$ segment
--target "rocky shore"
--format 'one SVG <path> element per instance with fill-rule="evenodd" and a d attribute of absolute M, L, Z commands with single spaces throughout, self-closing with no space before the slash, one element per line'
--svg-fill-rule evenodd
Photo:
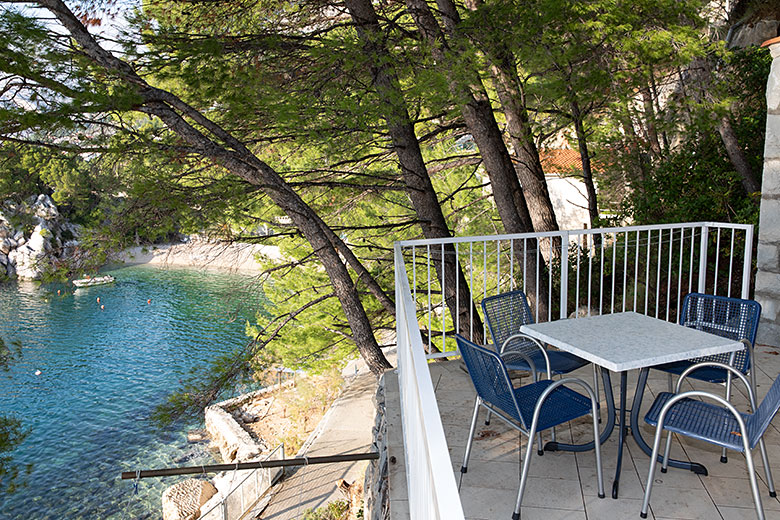
<path fill-rule="evenodd" d="M 20 204 L 7 200 L 0 204 L 0 277 L 18 278 L 24 280 L 39 280 L 56 261 L 70 257 L 78 250 L 81 227 L 65 220 L 49 195 L 42 194 L 31 197 Z M 120 263 L 225 269 L 232 271 L 251 271 L 260 269 L 259 257 L 278 259 L 281 254 L 278 247 L 213 239 L 200 235 L 185 236 L 182 242 L 131 247 L 112 256 L 111 260 Z"/>
<path fill-rule="evenodd" d="M 46 194 L 31 197 L 20 204 L 7 200 L 0 204 L 0 275 L 30 280 L 40 279 L 43 273 L 51 264 L 51 260 L 72 254 L 78 244 L 79 226 L 64 221 L 52 199 Z"/>

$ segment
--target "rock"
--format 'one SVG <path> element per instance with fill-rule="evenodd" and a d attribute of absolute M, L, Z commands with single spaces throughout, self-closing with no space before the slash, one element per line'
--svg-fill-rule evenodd
<path fill-rule="evenodd" d="M 54 220 L 59 217 L 59 213 L 57 207 L 49 196 L 44 194 L 40 194 L 31 205 L 33 213 L 35 216 L 45 220 Z"/>
<path fill-rule="evenodd" d="M 219 450 L 223 461 L 227 463 L 238 461 L 247 461 L 257 456 L 267 448 L 256 443 L 252 438 L 241 426 L 232 415 L 217 405 L 213 405 L 206 408 L 205 413 L 205 424 L 213 445 Z"/>
<path fill-rule="evenodd" d="M 0 221 L 0 239 L 4 239 L 8 238 L 12 236 L 14 232 L 12 227 L 1 220 Z"/>
<path fill-rule="evenodd" d="M 17 243 L 11 239 L 6 237 L 0 240 L 0 253 L 7 255 L 10 251 L 16 247 Z"/>
<path fill-rule="evenodd" d="M 3 268 L 4 269 L 0 269 L 0 274 L 4 274 L 6 264 L 7 265 L 9 261 L 9 260 L 7 255 L 1 252 L 0 253 L 0 264 Z"/>
<path fill-rule="evenodd" d="M 256 422 L 258 419 L 257 417 L 250 413 L 245 412 L 241 415 L 241 419 L 244 423 L 248 423 L 247 424 Z"/>
<path fill-rule="evenodd" d="M 14 234 L 13 239 L 18 243 L 21 245 L 25 239 L 24 240 L 24 235 L 23 231 L 19 230 Z"/>
<path fill-rule="evenodd" d="M 187 438 L 188 442 L 193 443 L 202 442 L 208 440 L 208 433 L 204 430 L 199 429 L 190 430 L 187 434 Z"/>
<path fill-rule="evenodd" d="M 29 244 L 24 245 L 11 252 L 9 259 L 13 254 L 15 259 L 17 277 L 23 279 L 35 280 L 40 279 L 45 263 L 46 255 L 45 246 L 35 243 L 43 249 L 35 249 Z"/>
<path fill-rule="evenodd" d="M 196 520 L 200 515 L 200 507 L 208 501 L 213 496 L 217 493 L 216 488 L 208 481 L 193 479 L 187 479 L 168 488 L 163 492 L 162 498 L 163 520 Z"/>
<path fill-rule="evenodd" d="M 590 308 L 590 315 L 588 307 L 584 305 L 579 307 L 576 311 L 571 313 L 568 317 L 570 319 L 577 317 L 596 316 L 600 314 L 599 310 L 595 308 Z"/>

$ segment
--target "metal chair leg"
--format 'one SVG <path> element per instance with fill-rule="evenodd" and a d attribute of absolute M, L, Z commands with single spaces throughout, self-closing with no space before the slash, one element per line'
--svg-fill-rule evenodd
<path fill-rule="evenodd" d="M 594 382 L 594 390 L 595 396 L 597 403 L 600 403 L 600 399 L 599 382 L 598 383 L 599 375 L 599 366 L 592 362 Z M 597 413 L 597 419 L 600 424 L 601 421 L 601 411 L 599 406 Z"/>
<path fill-rule="evenodd" d="M 593 422 L 594 444 L 596 461 L 598 485 L 598 497 L 601 499 L 605 498 L 605 495 L 603 479 L 603 473 L 601 457 L 601 451 L 599 439 L 600 432 L 599 431 L 598 406 L 598 398 L 592 400 L 592 418 Z"/>
<path fill-rule="evenodd" d="M 538 445 L 537 452 L 537 454 L 540 456 L 544 455 L 543 443 L 542 438 L 541 432 L 537 434 Z M 529 444 L 530 442 L 530 437 L 529 439 Z"/>
<path fill-rule="evenodd" d="M 654 438 L 652 454 L 650 458 L 649 471 L 648 473 L 647 484 L 640 513 L 640 518 L 647 518 L 647 513 L 649 505 L 649 501 L 653 483 L 656 463 L 660 446 L 661 436 L 663 429 L 663 425 L 660 419 L 656 427 L 656 432 Z"/>
<path fill-rule="evenodd" d="M 725 398 L 727 402 L 730 402 L 731 395 L 732 377 L 731 373 L 729 371 L 727 374 L 726 389 L 726 393 Z M 723 463 L 728 463 L 727 451 L 726 447 L 722 448 L 720 462 Z M 755 413 L 755 410 L 752 411 Z M 755 396 L 755 390 L 754 393 Z"/>
<path fill-rule="evenodd" d="M 765 517 L 756 477 L 754 465 L 752 459 L 752 454 L 750 450 L 746 448 L 745 454 L 751 486 L 758 520 L 765 520 Z"/>
<path fill-rule="evenodd" d="M 673 436 L 673 432 L 668 432 L 666 444 L 664 454 L 661 471 L 663 473 L 667 473 L 671 447 L 672 440 Z"/>
<path fill-rule="evenodd" d="M 769 489 L 769 493 L 770 497 L 775 497 L 777 496 L 770 467 L 767 453 L 763 437 L 759 441 L 759 447 L 765 469 L 767 484 Z"/>
<path fill-rule="evenodd" d="M 474 436 L 476 428 L 476 423 L 478 418 L 479 408 L 482 400 L 478 397 L 476 397 L 474 407 L 471 424 L 469 432 L 469 436 L 467 441 L 466 450 L 464 456 L 464 460 L 461 469 L 461 480 L 462 478 L 462 474 L 466 473 Z"/>
<path fill-rule="evenodd" d="M 533 444 L 531 440 L 536 433 L 535 428 L 528 432 L 528 438 L 529 440 L 522 468 L 520 486 L 518 492 L 515 509 L 512 516 L 512 520 L 520 520 L 520 510 L 525 487 L 527 483 L 528 475 L 532 453 Z"/>

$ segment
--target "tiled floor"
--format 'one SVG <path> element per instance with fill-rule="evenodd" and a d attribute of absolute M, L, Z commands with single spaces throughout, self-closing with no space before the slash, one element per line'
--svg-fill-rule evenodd
<path fill-rule="evenodd" d="M 598 499 L 594 451 L 579 453 L 549 452 L 540 457 L 534 453 L 522 509 L 522 519 L 602 519 L 611 520 L 639 518 L 650 458 L 640 450 L 632 437 L 628 438 L 624 453 L 619 500 L 611 499 L 611 488 L 616 465 L 617 443 L 617 427 L 612 436 L 602 447 L 606 499 Z M 677 438 L 673 444 L 672 457 L 700 462 L 708 468 L 710 476 L 702 477 L 689 471 L 671 468 L 666 475 L 656 471 L 648 518 L 671 519 L 735 520 L 756 518 L 744 456 L 732 452 L 727 464 L 719 463 L 720 449 L 704 442 Z M 466 518 L 472 520 L 510 519 L 519 483 L 521 449 L 526 439 L 497 419 L 486 427 L 481 413 L 468 470 L 462 480 L 460 494 Z M 460 479 L 460 469 L 467 439 L 475 392 L 467 375 L 461 368 L 458 360 L 429 365 L 456 478 Z M 780 352 L 772 348 L 757 347 L 759 402 L 780 371 Z M 768 496 L 762 460 L 756 448 L 754 458 L 767 520 L 780 520 L 780 500 Z M 586 418 L 558 428 L 558 440 L 583 442 L 592 439 L 592 424 Z M 780 419 L 776 418 L 765 438 L 776 481 L 780 484 Z M 667 374 L 651 371 L 640 417 L 644 416 L 656 393 L 667 389 Z M 391 500 L 398 499 L 404 482 L 390 474 Z M 743 411 L 748 411 L 746 393 L 740 387 L 732 401 Z M 630 406 L 638 372 L 629 373 L 628 393 Z M 722 394 L 722 387 L 697 382 L 696 387 Z M 647 443 L 652 443 L 653 428 L 643 423 L 642 432 Z M 587 368 L 574 375 L 592 383 L 592 370 Z M 618 399 L 618 377 L 613 373 L 614 396 Z M 388 407 L 388 423 L 392 426 L 393 420 Z"/>

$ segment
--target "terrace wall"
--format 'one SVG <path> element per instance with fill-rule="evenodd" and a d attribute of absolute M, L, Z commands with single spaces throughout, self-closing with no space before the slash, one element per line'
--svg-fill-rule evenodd
<path fill-rule="evenodd" d="M 780 347 L 780 38 L 776 38 L 763 44 L 769 47 L 773 60 L 767 86 L 767 113 L 762 190 L 760 213 L 757 260 L 758 269 L 755 286 L 755 298 L 762 304 L 762 315 L 756 343 Z"/>

